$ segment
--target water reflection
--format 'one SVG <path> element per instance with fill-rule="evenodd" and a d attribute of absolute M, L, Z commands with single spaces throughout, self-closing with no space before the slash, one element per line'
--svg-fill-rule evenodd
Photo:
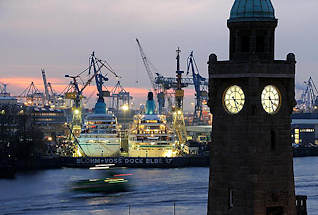
<path fill-rule="evenodd" d="M 64 168 L 53 170 L 45 170 L 31 173 L 18 173 L 15 180 L 0 180 L 0 215 L 9 214 L 22 214 L 33 215 L 37 214 L 56 215 L 62 215 L 71 214 L 82 215 L 93 214 L 128 215 L 129 205 L 131 215 L 152 215 L 173 214 L 173 206 L 175 202 L 176 214 L 189 215 L 206 215 L 207 208 L 209 169 L 205 168 L 156 169 L 115 169 L 115 174 L 134 174 L 130 176 L 122 176 L 128 180 L 129 187 L 133 186 L 132 190 L 127 192 L 111 193 L 101 193 L 75 192 L 70 189 L 70 185 L 74 182 L 81 180 L 107 178 L 112 171 L 106 170 L 92 170 L 76 168 Z M 300 158 L 294 159 L 296 190 L 297 194 L 308 195 L 308 214 L 318 214 L 318 187 L 317 183 L 318 177 L 317 171 L 312 171 L 318 168 L 318 157 L 312 157 L 310 158 Z"/>

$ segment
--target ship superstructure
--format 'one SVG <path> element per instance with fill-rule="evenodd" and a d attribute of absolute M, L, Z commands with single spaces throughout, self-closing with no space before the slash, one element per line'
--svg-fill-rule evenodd
<path fill-rule="evenodd" d="M 159 115 L 155 113 L 155 105 L 153 99 L 153 94 L 150 92 L 148 95 L 148 100 L 146 104 L 146 109 L 145 114 L 141 114 L 135 115 L 134 119 L 134 123 L 129 133 L 129 157 L 175 157 L 177 153 L 176 148 L 177 144 L 178 144 L 175 133 L 173 131 L 167 124 L 166 117 L 165 115 Z"/>
<path fill-rule="evenodd" d="M 117 123 L 117 118 L 112 114 L 106 114 L 106 104 L 102 101 L 98 101 L 95 106 L 95 110 L 93 114 L 87 115 L 79 138 L 78 139 L 78 145 L 77 156 L 100 157 L 120 156 L 121 141 L 119 133 L 119 126 Z"/>

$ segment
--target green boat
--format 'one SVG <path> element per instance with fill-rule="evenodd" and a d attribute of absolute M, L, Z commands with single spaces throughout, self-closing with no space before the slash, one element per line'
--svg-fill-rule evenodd
<path fill-rule="evenodd" d="M 80 180 L 74 183 L 72 187 L 72 190 L 80 192 L 101 193 L 112 193 L 125 192 L 129 191 L 128 186 L 128 180 L 121 178 L 107 178 L 103 179 L 96 179 Z"/>

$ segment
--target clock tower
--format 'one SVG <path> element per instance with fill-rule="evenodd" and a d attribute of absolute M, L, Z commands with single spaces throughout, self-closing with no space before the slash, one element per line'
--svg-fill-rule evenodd
<path fill-rule="evenodd" d="M 208 61 L 209 75 L 209 105 L 213 118 L 209 191 L 208 210 L 209 215 L 296 215 L 292 149 L 291 144 L 291 115 L 293 108 L 296 103 L 294 98 L 295 58 L 294 54 L 288 54 L 285 60 L 274 60 L 275 30 L 278 22 L 275 16 L 274 9 L 270 0 L 235 0 L 227 24 L 230 31 L 230 49 L 228 61 L 218 61 L 216 54 L 211 54 Z"/>

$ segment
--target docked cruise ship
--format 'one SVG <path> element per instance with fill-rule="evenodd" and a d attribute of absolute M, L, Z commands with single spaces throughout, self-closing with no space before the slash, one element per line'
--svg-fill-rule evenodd
<path fill-rule="evenodd" d="M 176 147 L 178 142 L 177 141 L 176 136 L 172 129 L 167 125 L 166 116 L 164 115 L 157 115 L 155 112 L 155 105 L 153 99 L 153 95 L 151 91 L 148 95 L 148 99 L 146 105 L 146 109 L 145 114 L 141 114 L 135 115 L 134 119 L 134 123 L 129 133 L 129 157 L 176 157 L 177 153 Z"/>
<path fill-rule="evenodd" d="M 98 101 L 95 106 L 95 110 L 93 114 L 87 115 L 79 138 L 78 139 L 78 149 L 76 152 L 77 156 L 100 157 L 120 156 L 121 141 L 119 132 L 119 128 L 116 117 L 112 114 L 106 114 L 106 104 L 102 101 Z"/>

